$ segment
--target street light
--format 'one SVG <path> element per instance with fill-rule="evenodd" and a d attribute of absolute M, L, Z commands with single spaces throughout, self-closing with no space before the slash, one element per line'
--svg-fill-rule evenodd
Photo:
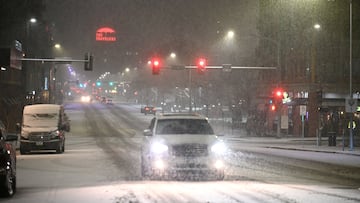
<path fill-rule="evenodd" d="M 316 59 L 317 55 L 316 44 L 316 31 L 319 31 L 321 27 L 321 25 L 317 23 L 312 27 L 316 30 L 312 32 L 312 36 L 311 53 L 311 83 L 315 83 L 316 81 Z"/>
<path fill-rule="evenodd" d="M 234 38 L 235 33 L 233 33 L 235 32 L 231 30 L 227 32 L 226 39 L 230 39 L 229 40 Z"/>
<path fill-rule="evenodd" d="M 173 51 L 170 55 L 170 56 L 172 59 L 176 58 L 176 55 Z"/>
<path fill-rule="evenodd" d="M 317 23 L 315 25 L 314 23 L 314 28 L 318 30 L 321 28 L 321 25 Z"/>
<path fill-rule="evenodd" d="M 36 23 L 37 21 L 37 19 L 36 18 L 32 18 L 28 21 L 31 23 Z"/>
<path fill-rule="evenodd" d="M 58 44 L 56 44 L 53 46 L 57 49 L 60 49 L 61 47 L 61 45 L 57 43 Z"/>

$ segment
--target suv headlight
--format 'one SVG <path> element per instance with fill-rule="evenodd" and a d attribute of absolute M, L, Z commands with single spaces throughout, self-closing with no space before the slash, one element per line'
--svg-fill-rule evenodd
<path fill-rule="evenodd" d="M 222 142 L 219 142 L 215 144 L 211 147 L 211 150 L 213 153 L 220 154 L 220 155 L 225 153 L 227 149 L 226 145 Z"/>
<path fill-rule="evenodd" d="M 58 138 L 60 134 L 59 130 L 57 130 L 50 132 L 50 136 L 52 140 L 53 139 Z"/>
<path fill-rule="evenodd" d="M 151 146 L 151 152 L 155 153 L 156 154 L 160 154 L 168 151 L 168 146 L 164 144 L 160 143 L 153 143 Z"/>

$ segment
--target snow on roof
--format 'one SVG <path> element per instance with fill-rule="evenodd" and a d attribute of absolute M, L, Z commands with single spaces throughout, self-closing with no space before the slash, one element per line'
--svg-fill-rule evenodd
<path fill-rule="evenodd" d="M 61 105 L 53 104 L 36 104 L 34 105 L 28 105 L 24 107 L 24 114 L 42 113 L 58 113 L 61 107 Z"/>

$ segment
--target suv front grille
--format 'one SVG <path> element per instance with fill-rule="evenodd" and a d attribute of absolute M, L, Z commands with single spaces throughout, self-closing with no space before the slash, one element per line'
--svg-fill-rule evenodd
<path fill-rule="evenodd" d="M 47 133 L 31 133 L 29 136 L 29 140 L 32 141 L 47 141 L 51 140 L 51 135 Z"/>
<path fill-rule="evenodd" d="M 208 154 L 208 148 L 206 144 L 183 144 L 181 145 L 173 145 L 172 148 L 172 154 L 173 156 L 184 157 L 192 157 L 207 156 Z"/>

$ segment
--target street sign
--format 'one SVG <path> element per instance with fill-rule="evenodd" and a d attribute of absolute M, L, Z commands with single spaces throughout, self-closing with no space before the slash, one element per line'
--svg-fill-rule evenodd
<path fill-rule="evenodd" d="M 300 115 L 302 116 L 306 116 L 306 105 L 300 105 Z"/>
<path fill-rule="evenodd" d="M 223 64 L 222 66 L 223 68 L 223 72 L 231 72 L 231 67 L 232 69 L 231 64 Z"/>

